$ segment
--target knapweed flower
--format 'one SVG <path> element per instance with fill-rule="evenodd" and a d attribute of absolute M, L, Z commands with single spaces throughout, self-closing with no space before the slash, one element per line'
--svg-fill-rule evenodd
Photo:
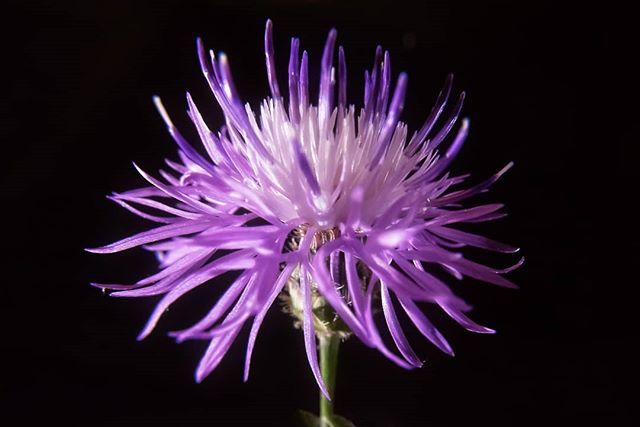
<path fill-rule="evenodd" d="M 191 146 L 176 128 L 158 98 L 153 99 L 179 149 L 180 162 L 166 161 L 170 170 L 159 171 L 164 182 L 136 167 L 149 186 L 112 195 L 111 199 L 137 215 L 162 225 L 92 251 L 98 253 L 117 252 L 140 246 L 156 254 L 162 269 L 132 285 L 98 285 L 124 297 L 163 295 L 139 337 L 144 338 L 153 330 L 161 316 L 177 299 L 221 274 L 236 270 L 238 274 L 204 317 L 190 328 L 171 333 L 179 341 L 190 339 L 209 340 L 209 345 L 197 369 L 196 379 L 200 381 L 218 365 L 247 321 L 253 323 L 248 338 L 244 376 L 248 376 L 252 351 L 265 315 L 281 294 L 294 301 L 290 310 L 300 318 L 309 364 L 322 391 L 326 394 L 316 355 L 316 334 L 332 333 L 324 316 L 318 316 L 318 307 L 329 308 L 344 327 L 342 334 L 352 334 L 405 369 L 423 365 L 411 347 L 401 327 L 398 312 L 404 314 L 426 338 L 445 353 L 454 354 L 449 344 L 419 308 L 418 303 L 435 304 L 463 327 L 477 333 L 493 333 L 491 329 L 477 324 L 465 314 L 472 308 L 452 292 L 442 278 L 442 270 L 458 280 L 465 276 L 506 287 L 515 286 L 501 275 L 515 267 L 499 271 L 464 258 L 459 249 L 468 245 L 499 252 L 514 252 L 518 249 L 454 228 L 457 224 L 487 221 L 502 217 L 501 204 L 462 207 L 461 202 L 488 189 L 512 164 L 482 183 L 457 190 L 467 176 L 453 176 L 447 171 L 466 139 L 469 125 L 465 118 L 454 133 L 465 95 L 461 93 L 446 119 L 441 118 L 450 97 L 453 82 L 450 75 L 424 124 L 409 137 L 407 126 L 399 121 L 407 86 L 407 74 L 401 73 L 393 87 L 389 55 L 378 46 L 371 72 L 365 72 L 364 104 L 360 109 L 347 103 L 347 73 L 344 50 L 339 47 L 337 69 L 333 66 L 337 32 L 331 29 L 322 54 L 317 102 L 309 96 L 308 53 L 299 54 L 299 39 L 292 38 L 289 60 L 287 94 L 282 92 L 276 75 L 271 21 L 267 22 L 265 37 L 266 65 L 271 97 L 263 100 L 257 115 L 238 95 L 226 55 L 206 52 L 200 39 L 197 46 L 201 69 L 227 122 L 219 131 L 211 131 L 188 93 L 188 112 L 207 154 Z M 374 314 L 384 318 L 397 353 L 383 340 Z"/>

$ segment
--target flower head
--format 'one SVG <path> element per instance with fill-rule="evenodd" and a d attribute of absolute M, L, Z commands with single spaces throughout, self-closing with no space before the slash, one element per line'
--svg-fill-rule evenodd
<path fill-rule="evenodd" d="M 211 131 L 188 93 L 188 113 L 199 135 L 206 155 L 192 147 L 175 127 L 158 97 L 153 99 L 179 149 L 180 162 L 166 161 L 170 170 L 160 172 L 164 182 L 136 167 L 150 186 L 112 195 L 111 199 L 137 215 L 162 225 L 90 252 L 111 253 L 141 246 L 157 255 L 161 270 L 131 285 L 97 285 L 114 291 L 112 296 L 163 296 L 138 338 L 147 337 L 168 307 L 186 293 L 231 270 L 239 273 L 200 321 L 187 329 L 171 333 L 179 341 L 201 338 L 210 342 L 195 375 L 199 382 L 217 366 L 246 322 L 251 322 L 244 376 L 248 377 L 252 350 L 265 315 L 280 295 L 285 294 L 301 324 L 309 363 L 320 388 L 326 392 L 316 359 L 316 334 L 335 333 L 316 313 L 319 304 L 329 308 L 342 325 L 344 335 L 351 333 L 404 368 L 420 367 L 423 363 L 411 347 L 401 327 L 397 312 L 404 313 L 424 336 L 445 353 L 454 354 L 449 344 L 418 307 L 417 302 L 437 305 L 464 328 L 481 334 L 494 331 L 474 323 L 466 314 L 471 307 L 455 295 L 435 271 L 444 271 L 458 279 L 467 276 L 504 287 L 515 286 L 501 275 L 513 268 L 499 271 L 464 258 L 459 250 L 466 245 L 501 252 L 514 252 L 518 249 L 455 228 L 456 224 L 489 221 L 503 216 L 500 203 L 461 208 L 462 201 L 488 189 L 512 164 L 485 181 L 463 189 L 455 189 L 466 177 L 449 175 L 448 169 L 467 137 L 469 123 L 465 118 L 454 133 L 464 98 L 461 93 L 448 116 L 442 118 L 453 87 L 450 75 L 425 123 L 409 137 L 406 125 L 399 121 L 407 86 L 407 75 L 401 72 L 393 86 L 389 55 L 378 46 L 372 70 L 365 73 L 364 105 L 357 109 L 346 100 L 347 75 L 344 50 L 338 47 L 338 65 L 334 67 L 336 31 L 331 29 L 322 55 L 318 99 L 310 99 L 307 52 L 299 53 L 299 39 L 292 39 L 288 71 L 288 94 L 281 92 L 275 69 L 271 21 L 267 22 L 265 37 L 266 64 L 271 97 L 263 101 L 257 113 L 238 96 L 226 55 L 206 52 L 200 39 L 197 44 L 201 69 L 223 113 L 226 124 L 218 131 Z M 378 303 L 398 354 L 382 339 L 374 318 L 374 304 Z"/>

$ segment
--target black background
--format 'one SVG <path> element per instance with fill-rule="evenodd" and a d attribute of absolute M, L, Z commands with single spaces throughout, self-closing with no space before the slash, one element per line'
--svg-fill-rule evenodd
<path fill-rule="evenodd" d="M 475 319 L 499 330 L 496 336 L 480 336 L 465 332 L 443 316 L 434 317 L 458 353 L 454 359 L 442 355 L 415 334 L 410 336 L 427 362 L 422 370 L 406 372 L 353 339 L 341 348 L 336 410 L 361 426 L 415 426 L 628 425 L 632 408 L 622 380 L 630 374 L 637 244 L 633 236 L 638 129 L 636 35 L 632 14 L 612 3 L 561 7 L 545 2 L 401 2 L 277 1 L 261 4 L 214 0 L 201 2 L 9 2 L 2 30 L 3 86 L 1 99 L 3 248 L 1 416 L 8 425 L 60 421 L 67 425 L 290 425 L 292 413 L 299 408 L 316 411 L 317 391 L 304 354 L 301 334 L 276 307 L 269 314 L 255 348 L 252 376 L 246 385 L 241 378 L 245 342 L 242 334 L 219 368 L 201 385 L 192 377 L 205 343 L 174 344 L 164 333 L 186 325 L 207 308 L 220 290 L 198 292 L 175 306 L 148 341 L 134 341 L 155 301 L 112 298 L 87 285 L 89 281 L 130 282 L 155 270 L 155 261 L 142 251 L 101 257 L 82 250 L 140 231 L 146 224 L 105 199 L 105 194 L 142 185 L 130 161 L 152 171 L 160 167 L 164 157 L 175 158 L 175 149 L 151 103 L 152 94 L 160 94 L 176 122 L 192 137 L 185 111 L 184 90 L 191 92 L 212 125 L 221 125 L 221 116 L 198 69 L 194 39 L 199 34 L 208 46 L 228 53 L 240 93 L 254 106 L 268 91 L 263 62 L 263 26 L 267 17 L 274 19 L 277 65 L 284 80 L 290 36 L 298 35 L 310 54 L 313 79 L 327 30 L 336 27 L 347 54 L 350 102 L 361 103 L 362 70 L 370 65 L 377 42 L 391 51 L 393 72 L 408 71 L 410 85 L 403 117 L 413 129 L 421 124 L 448 72 L 455 72 L 457 90 L 467 90 L 466 115 L 471 118 L 471 137 L 453 169 L 481 180 L 513 159 L 516 165 L 484 200 L 506 202 L 510 217 L 483 228 L 490 235 L 520 246 L 528 262 L 511 276 L 522 288 L 514 292 L 467 280 L 457 291 L 475 305 Z M 488 257 L 492 265 L 509 265 L 516 257 Z"/>

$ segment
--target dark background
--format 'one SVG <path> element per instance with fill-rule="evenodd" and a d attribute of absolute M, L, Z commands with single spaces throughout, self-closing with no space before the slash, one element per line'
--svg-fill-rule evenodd
<path fill-rule="evenodd" d="M 631 375 L 631 352 L 638 245 L 633 238 L 638 158 L 637 57 L 637 36 L 631 12 L 612 3 L 561 7 L 546 2 L 401 2 L 277 1 L 261 4 L 214 0 L 205 2 L 10 2 L 3 8 L 2 71 L 6 74 L 1 95 L 3 250 L 1 416 L 9 426 L 36 420 L 83 426 L 146 425 L 290 425 L 294 409 L 317 410 L 317 391 L 303 352 L 302 335 L 275 306 L 264 325 L 254 353 L 252 376 L 246 385 L 241 378 L 246 335 L 240 337 L 218 369 L 203 383 L 197 386 L 192 377 L 205 343 L 174 344 L 164 333 L 186 325 L 210 305 L 219 290 L 195 294 L 176 305 L 146 342 L 134 341 L 155 301 L 111 298 L 88 286 L 88 281 L 130 282 L 155 270 L 155 260 L 141 252 L 102 256 L 85 253 L 82 248 L 104 244 L 142 229 L 147 224 L 106 200 L 104 194 L 141 185 L 131 160 L 153 172 L 165 157 L 175 158 L 175 149 L 150 101 L 157 93 L 187 135 L 193 136 L 185 112 L 184 90 L 189 89 L 213 126 L 223 122 L 197 66 L 194 39 L 199 34 L 208 46 L 228 53 L 240 93 L 254 106 L 268 91 L 263 62 L 263 26 L 267 17 L 273 18 L 280 79 L 284 81 L 290 36 L 298 35 L 310 54 L 313 79 L 327 31 L 334 25 L 347 52 L 350 102 L 361 103 L 362 69 L 370 67 L 376 42 L 390 50 L 394 72 L 408 70 L 410 86 L 403 117 L 413 129 L 421 124 L 448 72 L 455 72 L 457 90 L 467 90 L 466 115 L 471 118 L 471 137 L 453 169 L 480 180 L 512 160 L 517 165 L 483 200 L 504 201 L 511 216 L 483 228 L 488 234 L 522 247 L 528 263 L 510 276 L 522 287 L 514 292 L 467 280 L 458 291 L 475 305 L 475 319 L 498 330 L 497 336 L 474 336 L 440 315 L 434 318 L 458 353 L 454 359 L 442 355 L 414 333 L 410 336 L 427 363 L 422 370 L 406 372 L 353 339 L 342 347 L 337 393 L 337 411 L 362 426 L 450 426 L 629 425 L 632 409 L 623 379 Z M 509 265 L 516 257 L 489 257 L 491 265 Z"/>

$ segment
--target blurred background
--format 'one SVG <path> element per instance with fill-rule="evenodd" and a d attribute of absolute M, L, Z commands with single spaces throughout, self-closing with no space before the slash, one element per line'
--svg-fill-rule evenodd
<path fill-rule="evenodd" d="M 134 161 L 150 172 L 160 168 L 165 157 L 175 159 L 175 147 L 151 103 L 157 93 L 185 135 L 195 138 L 186 113 L 185 90 L 189 90 L 212 126 L 222 125 L 222 117 L 199 70 L 195 49 L 196 35 L 209 47 L 228 54 L 240 94 L 254 106 L 269 93 L 262 54 L 265 19 L 273 19 L 277 66 L 284 83 L 290 38 L 297 35 L 310 54 L 311 79 L 315 79 L 326 32 L 334 26 L 347 55 L 349 102 L 361 105 L 364 68 L 370 68 L 377 43 L 390 51 L 394 77 L 402 69 L 410 74 L 403 118 L 412 130 L 423 123 L 448 72 L 455 73 L 454 90 L 467 92 L 465 115 L 471 119 L 470 138 L 454 166 L 454 172 L 471 174 L 476 183 L 513 160 L 516 166 L 483 199 L 507 204 L 508 218 L 481 228 L 487 235 L 521 247 L 527 264 L 511 276 L 522 288 L 513 292 L 466 279 L 454 289 L 474 305 L 475 320 L 499 331 L 495 336 L 481 336 L 466 332 L 437 312 L 432 315 L 457 352 L 454 359 L 441 354 L 415 333 L 409 335 L 426 364 L 421 370 L 406 372 L 353 339 L 341 347 L 335 410 L 361 426 L 451 426 L 630 425 L 631 410 L 623 379 L 630 375 L 634 277 L 638 248 L 633 232 L 637 177 L 637 33 L 629 12 L 614 5 L 560 6 L 555 2 L 361 1 L 314 0 L 251 2 L 210 0 L 205 2 L 127 1 L 6 2 L 2 29 L 3 87 L 0 102 L 0 128 L 2 137 L 3 287 L 0 303 L 3 328 L 0 412 L 5 425 L 25 425 L 34 420 L 82 426 L 157 425 L 292 425 L 295 409 L 317 410 L 317 390 L 305 358 L 301 331 L 293 329 L 291 319 L 274 307 L 264 324 L 255 349 L 250 381 L 242 383 L 246 333 L 241 335 L 217 370 L 200 385 L 192 377 L 206 342 L 175 344 L 165 333 L 185 326 L 202 315 L 224 288 L 225 277 L 176 304 L 145 342 L 134 340 L 155 304 L 153 299 L 114 299 L 87 285 L 90 281 L 129 283 L 155 270 L 155 259 L 142 251 L 105 256 L 86 254 L 82 248 L 99 246 L 141 230 L 149 225 L 105 199 L 104 195 L 143 184 L 130 162 Z M 492 256 L 484 260 L 498 267 L 515 263 L 517 256 Z"/>

